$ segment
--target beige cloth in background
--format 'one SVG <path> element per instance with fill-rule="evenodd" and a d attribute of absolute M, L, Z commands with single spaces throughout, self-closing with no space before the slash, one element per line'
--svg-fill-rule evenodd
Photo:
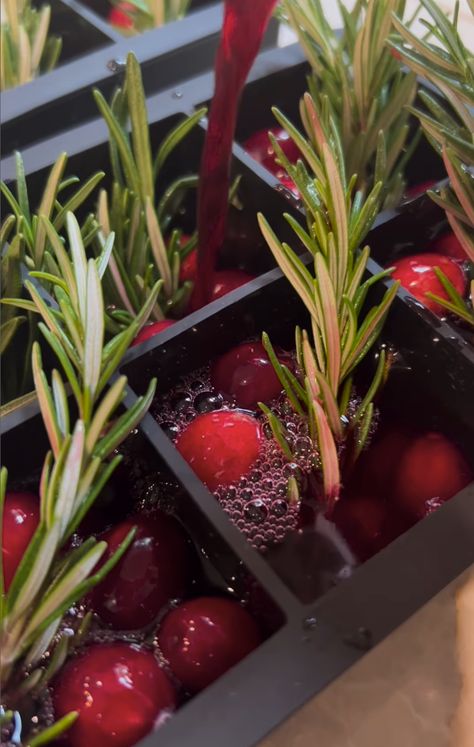
<path fill-rule="evenodd" d="M 459 703 L 454 719 L 453 730 L 453 740 L 452 747 L 474 747 L 474 571 L 468 580 L 461 588 L 456 596 L 458 666 L 461 677 L 461 689 Z"/>

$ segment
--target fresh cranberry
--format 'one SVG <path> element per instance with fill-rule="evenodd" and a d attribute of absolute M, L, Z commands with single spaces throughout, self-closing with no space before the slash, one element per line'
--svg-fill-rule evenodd
<path fill-rule="evenodd" d="M 187 281 L 195 281 L 197 270 L 197 248 L 195 248 L 181 261 L 180 268 L 179 280 L 181 284 Z"/>
<path fill-rule="evenodd" d="M 405 528 L 402 520 L 394 508 L 390 506 L 387 502 L 373 496 L 363 495 L 358 495 L 341 499 L 336 505 L 333 517 L 334 522 L 357 557 L 363 561 L 370 557 L 387 545 Z"/>
<path fill-rule="evenodd" d="M 437 508 L 469 484 L 473 478 L 472 472 L 459 449 L 442 434 L 437 432 L 432 432 L 417 436 L 404 451 L 399 462 L 393 487 L 393 500 L 414 518 L 421 518 Z"/>
<path fill-rule="evenodd" d="M 281 184 L 297 198 L 300 198 L 300 193 L 294 181 L 284 172 L 277 174 L 279 180 Z"/>
<path fill-rule="evenodd" d="M 301 156 L 299 149 L 285 130 L 279 127 L 274 128 L 259 130 L 247 139 L 244 144 L 244 148 L 247 153 L 273 173 L 275 173 L 281 170 L 281 166 L 276 163 L 276 155 L 269 138 L 270 133 L 274 136 L 290 163 L 296 163 Z"/>
<path fill-rule="evenodd" d="M 410 437 L 408 433 L 396 427 L 387 432 L 375 441 L 361 456 L 357 463 L 355 473 L 351 479 L 350 490 L 355 493 L 370 494 L 386 499 L 389 495 L 389 491 L 393 483 L 400 459 L 405 449 L 410 444 Z"/>
<path fill-rule="evenodd" d="M 432 243 L 430 248 L 434 251 L 445 256 L 464 261 L 468 259 L 468 257 L 459 240 L 454 233 L 446 233 L 439 237 L 434 241 Z"/>
<path fill-rule="evenodd" d="M 448 300 L 447 294 L 434 272 L 434 268 L 438 267 L 453 285 L 460 295 L 464 295 L 466 284 L 466 280 L 463 270 L 455 260 L 437 253 L 425 253 L 403 258 L 393 263 L 395 269 L 392 275 L 394 279 L 400 280 L 402 286 L 429 309 L 440 316 L 444 316 L 447 312 L 442 306 L 426 296 L 427 291 L 435 294 L 441 298 Z"/>
<path fill-rule="evenodd" d="M 429 180 L 416 184 L 410 187 L 406 191 L 406 198 L 413 199 L 423 194 L 437 184 L 437 180 Z"/>
<path fill-rule="evenodd" d="M 92 646 L 68 662 L 55 679 L 52 686 L 55 715 L 58 719 L 73 711 L 79 711 L 79 717 L 67 733 L 65 740 L 68 747 L 131 747 L 152 730 L 163 723 L 176 706 L 176 694 L 165 673 L 152 653 L 136 646 L 123 643 L 105 643 Z"/>
<path fill-rule="evenodd" d="M 103 620 L 116 629 L 129 630 L 139 629 L 154 621 L 164 606 L 173 599 L 181 597 L 185 592 L 189 577 L 190 550 L 185 536 L 176 520 L 160 511 L 151 516 L 137 515 L 122 522 L 101 537 L 108 545 L 101 564 L 112 555 L 133 527 L 137 527 L 136 534 L 132 543 L 118 563 L 106 577 L 92 592 L 92 604 Z"/>
<path fill-rule="evenodd" d="M 257 647 L 261 639 L 256 622 L 237 602 L 223 598 L 201 597 L 184 603 L 167 614 L 160 627 L 158 638 L 159 645 L 173 672 L 187 690 L 198 693 L 213 682 Z"/>
<path fill-rule="evenodd" d="M 25 492 L 8 492 L 5 497 L 3 512 L 2 541 L 2 557 L 4 584 L 5 592 L 9 589 L 17 568 L 38 526 L 40 517 L 40 501 L 36 495 Z"/>
<path fill-rule="evenodd" d="M 260 401 L 266 403 L 278 396 L 282 389 L 280 382 L 261 342 L 243 343 L 234 348 L 214 362 L 211 368 L 211 381 L 214 388 L 231 399 L 240 407 L 247 409 L 255 409 Z"/>
<path fill-rule="evenodd" d="M 171 320 L 164 320 L 147 324 L 142 328 L 131 344 L 131 348 L 132 347 L 136 346 L 153 337 L 159 334 L 166 329 L 173 325 L 175 322 Z"/>
<path fill-rule="evenodd" d="M 134 25 L 133 20 L 130 14 L 136 10 L 134 5 L 128 2 L 120 2 L 111 9 L 108 15 L 108 22 L 113 26 L 126 30 L 132 30 Z"/>
<path fill-rule="evenodd" d="M 246 273 L 240 270 L 223 270 L 214 272 L 214 281 L 209 302 L 213 301 L 224 296 L 232 291 L 253 280 L 255 276 Z M 195 311 L 200 307 L 196 298 L 196 285 L 190 302 L 190 310 Z"/>
<path fill-rule="evenodd" d="M 224 270 L 220 271 L 217 271 L 214 276 L 214 284 L 213 286 L 211 300 L 215 300 L 238 288 L 254 279 L 255 276 L 251 275 L 240 270 Z"/>
<path fill-rule="evenodd" d="M 259 423 L 254 417 L 237 411 L 218 410 L 200 415 L 189 424 L 176 441 L 176 447 L 198 476 L 211 490 L 215 490 L 218 486 L 233 483 L 247 472 L 259 456 L 263 436 Z"/>

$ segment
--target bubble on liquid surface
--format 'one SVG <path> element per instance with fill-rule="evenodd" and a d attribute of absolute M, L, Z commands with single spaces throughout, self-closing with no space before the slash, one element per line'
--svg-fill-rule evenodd
<path fill-rule="evenodd" d="M 197 413 L 201 414 L 222 408 L 223 399 L 222 396 L 211 391 L 204 391 L 197 395 L 194 400 L 194 407 Z"/>

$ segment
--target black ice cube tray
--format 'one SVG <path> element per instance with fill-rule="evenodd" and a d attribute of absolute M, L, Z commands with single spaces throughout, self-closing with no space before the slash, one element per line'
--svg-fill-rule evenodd
<path fill-rule="evenodd" d="M 283 580 L 232 524 L 213 496 L 198 479 L 150 414 L 145 417 L 139 429 L 142 446 L 154 467 L 170 475 L 183 489 L 181 518 L 222 582 L 233 589 L 240 578 L 252 580 L 264 600 L 262 616 L 270 620 L 267 638 L 258 649 L 202 693 L 187 702 L 161 730 L 143 740 L 139 747 L 198 747 L 224 743 L 231 747 L 251 747 L 298 707 L 330 683 L 474 562 L 474 483 L 332 587 L 306 591 L 291 573 Z M 298 206 L 279 191 L 276 179 L 235 145 L 232 172 L 242 176 L 239 196 L 244 209 L 231 211 L 228 240 L 221 263 L 263 274 L 251 282 L 180 321 L 157 337 L 128 352 L 121 368 L 130 380 L 125 407 L 130 407 L 154 375 L 162 392 L 169 390 L 178 378 L 204 365 L 239 342 L 267 331 L 274 342 L 289 347 L 295 324 L 308 324 L 305 310 L 275 265 L 258 231 L 255 213 L 261 209 L 281 238 L 289 240 L 290 232 L 281 215 L 285 209 L 298 216 Z M 459 444 L 472 463 L 474 451 L 474 358 L 463 338 L 416 303 L 407 292 L 399 290 L 380 340 L 398 350 L 401 363 L 394 368 L 380 404 L 382 416 L 390 419 L 395 412 L 406 424 L 440 429 Z M 61 150 L 71 154 L 67 173 L 85 177 L 108 163 L 106 127 L 97 119 L 24 151 L 31 202 L 38 201 L 43 177 Z M 247 108 L 253 85 L 265 87 L 265 75 L 269 75 L 280 107 L 289 113 L 298 96 L 290 67 L 299 68 L 300 93 L 304 88 L 305 67 L 294 48 L 261 55 L 244 94 L 237 138 L 243 139 L 254 130 L 272 123 L 258 108 L 258 95 Z M 36 471 L 48 446 L 35 403 L 11 411 L 3 421 L 2 457 L 14 480 Z M 178 99 L 168 90 L 148 99 L 153 143 L 157 143 L 178 118 L 210 97 L 210 77 L 206 75 L 183 85 Z M 367 240 L 377 258 L 387 245 L 394 246 L 410 230 L 417 231 L 421 216 L 412 203 L 392 212 L 381 214 Z M 197 170 L 204 135 L 205 121 L 180 145 L 167 164 L 160 190 L 172 178 Z M 193 227 L 195 204 L 190 198 L 182 215 L 183 228 Z M 435 155 L 425 149 L 419 163 L 436 174 Z M 13 160 L 7 158 L 2 165 L 6 179 L 13 178 Z M 360 374 L 362 387 L 372 362 L 370 358 Z M 375 273 L 380 266 L 371 259 L 367 272 Z M 278 80 L 286 81 L 287 106 Z M 372 300 L 383 291 L 384 283 L 373 289 Z M 295 64 L 284 66 L 281 58 L 292 59 Z M 279 54 L 281 71 L 275 69 Z"/>

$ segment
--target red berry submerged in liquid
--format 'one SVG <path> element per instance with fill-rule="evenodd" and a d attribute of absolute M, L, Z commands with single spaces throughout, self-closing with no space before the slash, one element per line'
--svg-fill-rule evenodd
<path fill-rule="evenodd" d="M 173 672 L 187 690 L 197 692 L 208 686 L 257 647 L 261 641 L 261 637 L 256 622 L 237 602 L 223 598 L 203 597 L 185 602 L 167 614 L 160 627 L 158 638 L 159 645 Z"/>
<path fill-rule="evenodd" d="M 221 486 L 235 482 L 247 472 L 259 456 L 263 435 L 258 421 L 252 416 L 236 411 L 219 410 L 200 415 L 187 426 L 176 441 L 176 447 L 198 476 L 212 491 Z"/>
<path fill-rule="evenodd" d="M 7 492 L 5 498 L 3 511 L 2 534 L 2 558 L 4 585 L 5 591 L 8 591 L 16 571 L 39 523 L 40 515 L 40 499 L 36 495 L 25 492 Z"/>
<path fill-rule="evenodd" d="M 103 562 L 113 554 L 133 527 L 137 527 L 135 538 L 130 546 L 114 568 L 92 592 L 92 604 L 103 620 L 116 629 L 127 630 L 140 629 L 154 621 L 164 606 L 173 599 L 181 597 L 186 590 L 189 578 L 190 551 L 186 537 L 176 520 L 160 511 L 150 516 L 144 515 L 133 516 L 105 533 L 102 537 L 108 544 Z"/>
<path fill-rule="evenodd" d="M 240 407 L 247 409 L 255 409 L 259 401 L 267 403 L 277 396 L 283 389 L 261 341 L 241 344 L 216 360 L 211 367 L 211 382 L 214 388 L 234 401 Z"/>
<path fill-rule="evenodd" d="M 111 9 L 108 15 L 108 22 L 113 26 L 127 30 L 133 29 L 133 21 L 130 15 L 130 11 L 132 14 L 136 9 L 133 4 L 126 2 L 119 2 L 116 6 Z"/>
<path fill-rule="evenodd" d="M 180 267 L 179 280 L 181 284 L 187 281 L 195 281 L 197 270 L 197 249 L 193 249 L 181 262 Z"/>
<path fill-rule="evenodd" d="M 469 484 L 473 478 L 472 472 L 458 448 L 441 433 L 431 432 L 416 437 L 404 451 L 399 462 L 393 486 L 393 500 L 414 518 L 421 518 L 437 508 Z"/>
<path fill-rule="evenodd" d="M 277 175 L 282 185 L 293 194 L 296 198 L 300 199 L 300 193 L 295 183 L 287 174 L 283 172 L 284 173 L 278 173 Z"/>
<path fill-rule="evenodd" d="M 146 324 L 140 331 L 131 344 L 131 347 L 137 346 L 147 340 L 159 334 L 166 329 L 173 325 L 175 322 L 171 320 L 164 320 L 162 321 Z"/>
<path fill-rule="evenodd" d="M 448 301 L 448 296 L 434 272 L 435 267 L 439 268 L 462 296 L 466 287 L 466 279 L 463 271 L 457 262 L 450 258 L 436 253 L 425 253 L 403 258 L 393 263 L 395 269 L 391 277 L 399 280 L 404 288 L 410 291 L 414 297 L 435 313 L 442 316 L 446 314 L 446 310 L 436 302 L 426 297 L 426 292 L 431 292 Z"/>
<path fill-rule="evenodd" d="M 416 184 L 410 187 L 406 191 L 406 198 L 413 199 L 423 194 L 433 187 L 437 184 L 437 180 L 428 180 L 423 182 Z"/>
<path fill-rule="evenodd" d="M 222 270 L 215 273 L 215 279 L 213 287 L 211 300 L 215 300 L 238 288 L 254 279 L 255 276 L 251 275 L 240 270 Z"/>
<path fill-rule="evenodd" d="M 176 707 L 176 695 L 173 687 L 152 653 L 136 646 L 123 643 L 95 644 L 69 661 L 54 680 L 52 686 L 55 715 L 58 719 L 75 710 L 79 712 L 78 718 L 66 735 L 64 742 L 70 747 L 130 747 L 163 722 Z"/>
<path fill-rule="evenodd" d="M 230 292 L 253 280 L 256 277 L 240 270 L 223 270 L 214 272 L 214 282 L 211 295 L 209 302 L 213 301 L 224 296 Z M 199 308 L 196 299 L 195 291 L 191 297 L 190 306 L 190 310 L 194 311 Z"/>
<path fill-rule="evenodd" d="M 365 560 L 380 550 L 392 541 L 405 528 L 401 519 L 393 508 L 387 502 L 373 496 L 359 495 L 341 499 L 336 505 L 333 517 L 334 522 L 353 551 L 360 560 Z"/>
<path fill-rule="evenodd" d="M 350 485 L 356 484 L 356 492 L 374 495 L 384 500 L 388 497 L 402 454 L 410 442 L 410 435 L 401 429 L 393 429 L 386 433 L 371 444 L 367 451 L 363 452 L 357 464 L 355 473 Z"/>
<path fill-rule="evenodd" d="M 468 257 L 459 240 L 454 233 L 446 233 L 436 239 L 431 245 L 431 249 L 436 252 L 445 256 L 464 261 L 468 259 Z"/>
<path fill-rule="evenodd" d="M 279 127 L 274 128 L 259 130 L 249 137 L 244 144 L 244 148 L 247 153 L 273 173 L 282 169 L 276 162 L 275 152 L 269 138 L 270 132 L 276 139 L 288 160 L 292 163 L 296 163 L 301 156 L 299 149 L 284 129 Z"/>

